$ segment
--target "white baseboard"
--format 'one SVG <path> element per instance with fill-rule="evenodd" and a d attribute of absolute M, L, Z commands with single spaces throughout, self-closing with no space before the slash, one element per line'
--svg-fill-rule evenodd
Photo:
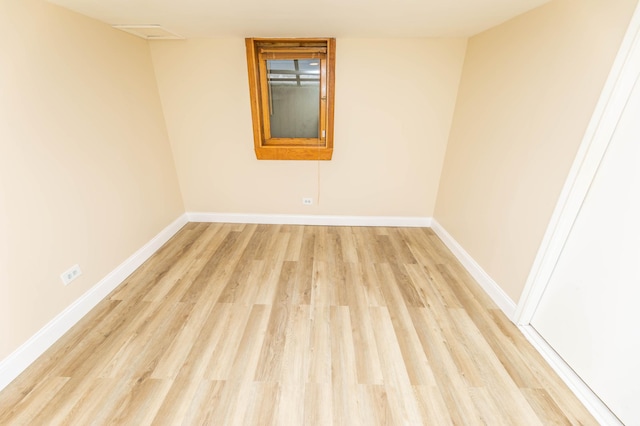
<path fill-rule="evenodd" d="M 73 326 L 131 274 L 188 222 L 187 217 L 185 213 L 164 229 L 151 240 L 106 276 L 42 328 L 27 341 L 6 358 L 0 362 L 0 391 L 9 384 Z"/>
<path fill-rule="evenodd" d="M 383 216 L 349 216 L 327 215 L 310 215 L 250 214 L 214 213 L 188 212 L 187 216 L 190 222 L 246 223 L 259 224 L 315 225 L 336 226 L 370 226 L 393 227 L 430 227 L 433 219 L 429 217 L 405 217 Z"/>
<path fill-rule="evenodd" d="M 516 308 L 516 304 L 504 291 L 482 268 L 446 230 L 433 218 L 431 227 L 438 236 L 462 264 L 465 268 L 510 320 L 513 321 Z"/>
<path fill-rule="evenodd" d="M 546 361 L 588 410 L 601 425 L 616 426 L 621 426 L 622 424 L 614 414 L 609 409 L 558 354 L 552 348 L 538 333 L 531 325 L 518 326 L 522 333 L 532 345 L 543 357 Z"/>

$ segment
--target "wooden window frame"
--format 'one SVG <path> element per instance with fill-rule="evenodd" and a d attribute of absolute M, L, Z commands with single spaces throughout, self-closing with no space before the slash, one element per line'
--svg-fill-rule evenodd
<path fill-rule="evenodd" d="M 276 39 L 272 38 L 245 38 L 247 59 L 255 153 L 258 160 L 331 160 L 333 152 L 333 137 L 335 77 L 335 38 Z M 320 59 L 320 84 L 319 129 L 318 138 L 272 138 L 270 132 L 270 123 L 266 59 L 310 59 Z"/>

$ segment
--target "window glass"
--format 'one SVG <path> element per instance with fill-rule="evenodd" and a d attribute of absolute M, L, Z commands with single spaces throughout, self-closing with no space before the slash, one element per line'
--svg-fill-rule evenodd
<path fill-rule="evenodd" d="M 270 116 L 270 133 L 272 138 L 319 138 L 320 90 L 320 60 L 292 59 L 290 60 L 267 60 Z"/>

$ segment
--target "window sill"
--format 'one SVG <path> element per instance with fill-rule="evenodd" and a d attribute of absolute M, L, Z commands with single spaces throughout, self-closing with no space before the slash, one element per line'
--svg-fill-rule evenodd
<path fill-rule="evenodd" d="M 255 148 L 257 159 L 264 160 L 331 160 L 332 158 L 333 149 L 324 147 L 299 147 L 290 146 L 286 147 L 280 146 L 274 146 L 272 147 L 266 146 Z"/>

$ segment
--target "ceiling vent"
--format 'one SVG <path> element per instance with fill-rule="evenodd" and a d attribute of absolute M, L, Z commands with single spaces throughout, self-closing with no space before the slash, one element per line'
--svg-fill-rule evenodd
<path fill-rule="evenodd" d="M 166 29 L 159 25 L 113 25 L 114 28 L 127 32 L 147 40 L 168 40 L 183 39 L 185 38 Z"/>

